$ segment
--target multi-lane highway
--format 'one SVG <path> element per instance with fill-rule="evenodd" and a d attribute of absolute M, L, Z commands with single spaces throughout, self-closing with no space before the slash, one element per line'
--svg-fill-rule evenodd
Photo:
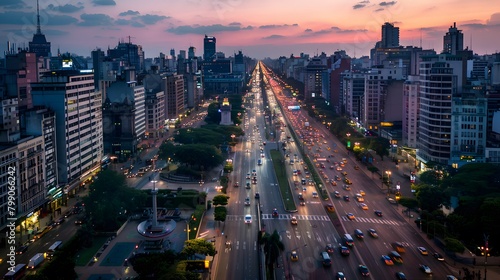
<path fill-rule="evenodd" d="M 430 279 L 429 275 L 419 269 L 419 264 L 427 264 L 432 270 L 432 278 L 443 279 L 449 272 L 446 266 L 431 256 L 432 251 L 426 256 L 417 251 L 417 247 L 426 247 L 428 241 L 422 238 L 400 212 L 402 208 L 390 203 L 380 185 L 380 179 L 363 169 L 362 165 L 349 156 L 338 140 L 330 134 L 327 128 L 311 119 L 301 110 L 292 112 L 280 110 L 290 105 L 290 98 L 280 90 L 261 92 L 259 77 L 254 73 L 253 93 L 256 98 L 248 98 L 246 114 L 243 125 L 245 132 L 232 157 L 235 168 L 230 176 L 231 182 L 227 192 L 229 197 L 228 214 L 226 221 L 219 226 L 228 245 L 223 245 L 216 272 L 216 279 L 257 279 L 264 268 L 259 261 L 259 245 L 257 241 L 259 225 L 270 234 L 276 230 L 280 236 L 285 248 L 280 257 L 275 271 L 277 279 L 333 279 L 338 272 L 343 272 L 348 279 L 395 279 L 395 273 L 402 271 L 411 279 Z M 277 148 L 276 141 L 280 143 L 287 141 L 285 164 L 290 185 L 297 211 L 289 212 L 285 210 L 270 157 L 269 150 Z M 314 185 L 309 183 L 309 177 L 303 163 L 303 157 L 307 157 L 314 163 L 330 198 L 328 202 L 312 194 L 318 191 Z M 388 266 L 381 258 L 394 250 L 393 242 L 401 242 L 405 247 L 405 252 L 401 254 L 404 264 Z M 271 108 L 277 117 L 287 124 L 282 130 L 274 130 L 265 116 L 266 108 Z M 355 240 L 348 256 L 342 256 L 338 247 L 345 245 L 344 233 L 351 234 Z M 332 267 L 323 267 L 321 254 L 330 243 L 334 250 L 330 254 Z M 293 132 L 297 135 L 304 137 L 306 133 L 311 135 L 309 143 L 298 143 L 288 138 Z M 364 278 L 358 270 L 360 263 L 368 267 L 370 275 Z M 326 209 L 327 204 L 333 204 L 336 215 L 329 215 Z M 371 237 L 369 229 L 376 229 L 379 238 Z M 364 201 L 359 203 L 354 197 L 362 192 Z M 252 223 L 245 224 L 245 215 L 252 215 Z M 274 87 L 280 86 L 268 76 L 266 80 Z M 365 235 L 362 239 L 355 236 L 357 228 Z M 349 188 L 344 187 L 346 178 L 350 181 Z M 292 260 L 291 253 L 295 251 L 298 258 Z M 277 216 L 271 215 L 275 208 L 279 211 Z M 352 220 L 347 217 L 348 212 L 355 216 Z M 375 214 L 374 210 L 381 211 L 382 217 Z M 300 204 L 299 193 L 305 203 Z M 335 192 L 339 192 L 340 198 L 335 197 Z M 298 221 L 292 225 L 292 217 Z M 346 201 L 343 196 L 349 196 L 350 200 Z M 255 198 L 256 193 L 260 194 L 260 199 Z M 305 122 L 309 123 L 310 127 L 304 127 Z M 246 199 L 250 201 L 249 205 L 244 204 Z M 237 181 L 240 187 L 233 187 Z M 296 188 L 295 181 L 301 182 Z M 341 166 L 344 157 L 347 161 Z M 331 184 L 332 178 L 337 184 Z M 307 184 L 302 185 L 302 178 Z M 251 182 L 256 177 L 256 183 Z"/>

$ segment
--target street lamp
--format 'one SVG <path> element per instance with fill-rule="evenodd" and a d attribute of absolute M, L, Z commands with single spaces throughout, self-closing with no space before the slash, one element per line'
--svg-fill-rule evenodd
<path fill-rule="evenodd" d="M 388 184 L 390 184 L 390 177 L 392 173 L 392 172 L 388 170 L 386 171 L 385 172 L 387 176 Z"/>
<path fill-rule="evenodd" d="M 234 134 L 233 133 L 230 137 L 232 138 L 232 142 L 234 142 L 234 138 L 237 136 Z"/>

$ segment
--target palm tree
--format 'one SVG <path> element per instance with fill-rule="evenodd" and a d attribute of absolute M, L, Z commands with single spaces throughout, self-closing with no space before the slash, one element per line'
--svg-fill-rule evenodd
<path fill-rule="evenodd" d="M 271 275 L 273 275 L 274 265 L 277 261 L 280 254 L 284 249 L 284 244 L 280 241 L 280 236 L 276 230 L 274 230 L 273 234 L 266 233 L 261 236 L 260 240 L 260 244 L 264 244 L 264 252 L 266 259 L 266 265 L 268 270 Z"/>

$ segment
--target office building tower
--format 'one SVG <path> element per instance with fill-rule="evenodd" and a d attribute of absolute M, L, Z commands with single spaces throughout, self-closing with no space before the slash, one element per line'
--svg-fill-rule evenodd
<path fill-rule="evenodd" d="M 305 90 L 304 95 L 305 100 L 309 100 L 316 97 L 324 97 L 323 90 L 322 91 L 323 83 L 323 72 L 327 70 L 327 65 L 318 57 L 314 57 L 309 62 L 305 68 L 304 79 L 304 86 Z"/>
<path fill-rule="evenodd" d="M 451 132 L 451 155 L 448 164 L 456 169 L 461 167 L 466 164 L 471 163 L 478 163 L 485 162 L 485 155 L 487 136 L 487 116 L 488 102 L 483 93 L 470 91 L 462 94 L 457 94 L 452 97 Z"/>
<path fill-rule="evenodd" d="M 38 106 L 44 106 L 54 111 L 56 116 L 56 149 L 58 165 L 58 183 L 65 186 L 64 193 L 71 194 L 83 182 L 92 178 L 100 169 L 100 165 L 103 154 L 102 119 L 102 97 L 100 91 L 95 90 L 93 73 L 87 73 L 74 70 L 62 70 L 45 73 L 39 82 L 32 84 L 33 105 Z"/>
<path fill-rule="evenodd" d="M 402 111 L 393 109 L 401 106 L 402 102 L 403 82 L 402 68 L 373 68 L 365 76 L 365 90 L 363 103 L 364 109 L 362 123 L 368 130 L 378 130 L 381 122 L 386 121 L 401 121 L 402 115 Z"/>
<path fill-rule="evenodd" d="M 37 57 L 50 57 L 51 55 L 51 43 L 47 41 L 45 35 L 41 32 L 40 19 L 39 8 L 39 4 L 38 0 L 37 1 L 37 30 L 35 34 L 34 33 L 33 38 L 31 42 L 29 42 L 29 52 L 34 53 L 35 53 Z"/>
<path fill-rule="evenodd" d="M 204 50 L 203 59 L 206 61 L 212 60 L 214 55 L 216 54 L 216 38 L 212 36 L 209 36 L 205 35 L 204 42 Z"/>
<path fill-rule="evenodd" d="M 450 54 L 455 55 L 459 54 L 459 52 L 464 50 L 463 47 L 463 35 L 462 30 L 458 30 L 455 22 L 454 25 L 450 27 L 448 32 L 444 35 L 443 40 L 443 53 L 447 53 Z"/>
<path fill-rule="evenodd" d="M 145 105 L 146 109 L 146 138 L 154 138 L 163 137 L 165 130 L 165 93 L 162 91 L 154 93 L 149 91 L 146 95 Z"/>
<path fill-rule="evenodd" d="M 381 43 L 380 47 L 383 48 L 388 48 L 399 47 L 399 27 L 395 27 L 393 24 L 386 22 L 381 28 Z"/>
<path fill-rule="evenodd" d="M 417 148 L 418 129 L 419 109 L 419 99 L 420 83 L 419 76 L 415 75 L 409 75 L 404 84 L 403 101 L 402 138 L 402 144 L 407 147 L 413 148 Z"/>
<path fill-rule="evenodd" d="M 5 79 L 7 87 L 7 96 L 16 97 L 19 107 L 18 111 L 22 112 L 32 107 L 31 83 L 38 81 L 38 71 L 36 54 L 32 52 L 21 51 L 15 54 L 10 54 L 6 55 L 6 74 Z"/>
<path fill-rule="evenodd" d="M 173 74 L 168 74 L 163 80 L 162 89 L 165 93 L 165 120 L 174 120 L 178 118 L 180 114 L 184 114 L 184 94 L 185 88 L 184 83 L 184 79 L 183 75 Z"/>
<path fill-rule="evenodd" d="M 58 172 L 56 146 L 56 125 L 55 112 L 43 106 L 37 106 L 25 112 L 24 115 L 23 134 L 43 137 L 44 168 L 45 172 L 44 174 L 46 193 L 47 194 L 46 198 L 49 204 L 47 210 L 53 211 L 60 208 L 62 204 L 62 200 L 63 186 L 59 185 L 57 176 Z"/>
<path fill-rule="evenodd" d="M 195 56 L 196 48 L 192 46 L 190 48 L 189 46 L 188 53 L 188 60 L 191 61 L 194 57 L 195 59 Z"/>
<path fill-rule="evenodd" d="M 343 85 L 342 87 L 343 91 L 343 95 L 342 99 L 344 103 L 340 104 L 342 105 L 341 111 L 343 111 L 348 115 L 352 117 L 357 120 L 363 119 L 363 99 L 365 87 L 365 73 L 346 72 L 342 74 Z"/>
<path fill-rule="evenodd" d="M 443 54 L 434 56 L 424 57 L 420 65 L 420 112 L 418 124 L 417 159 L 423 163 L 433 162 L 444 165 L 448 165 L 450 157 L 451 145 L 452 124 L 451 120 L 452 108 L 452 97 L 462 90 L 462 86 L 465 81 L 463 78 L 463 61 L 462 57 Z"/>

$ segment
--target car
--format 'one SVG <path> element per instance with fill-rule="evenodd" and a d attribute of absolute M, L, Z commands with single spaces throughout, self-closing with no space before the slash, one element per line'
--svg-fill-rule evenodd
<path fill-rule="evenodd" d="M 325 247 L 325 251 L 329 253 L 330 254 L 332 254 L 334 250 L 333 246 L 331 244 L 327 244 Z"/>
<path fill-rule="evenodd" d="M 247 173 L 246 175 L 246 179 L 250 179 L 251 177 L 250 173 Z"/>
<path fill-rule="evenodd" d="M 342 256 L 348 256 L 350 255 L 350 251 L 348 247 L 342 245 L 340 246 L 339 247 L 339 251 Z"/>
<path fill-rule="evenodd" d="M 375 229 L 370 228 L 369 230 L 368 228 L 368 232 L 370 235 L 371 236 L 374 238 L 378 238 L 378 234 Z"/>
<path fill-rule="evenodd" d="M 366 194 L 363 190 L 360 190 L 359 193 L 363 196 L 367 195 Z"/>
<path fill-rule="evenodd" d="M 259 192 L 256 192 L 255 195 L 255 199 L 260 199 L 260 195 Z"/>
<path fill-rule="evenodd" d="M 405 280 L 407 279 L 406 275 L 402 272 L 396 272 L 395 274 L 397 279 L 400 280 Z"/>
<path fill-rule="evenodd" d="M 293 216 L 291 218 L 291 224 L 293 225 L 297 225 L 298 223 L 297 217 Z"/>
<path fill-rule="evenodd" d="M 421 253 L 420 254 L 427 256 L 425 255 L 428 255 L 428 252 L 425 247 L 420 247 L 422 246 L 418 247 L 417 246 L 417 250 Z"/>
<path fill-rule="evenodd" d="M 355 170 L 359 170 L 359 166 L 357 165 L 355 165 L 354 168 Z"/>
<path fill-rule="evenodd" d="M 392 245 L 395 250 L 400 253 L 404 253 L 405 252 L 405 248 L 403 244 L 400 242 L 394 242 Z"/>
<path fill-rule="evenodd" d="M 357 201 L 358 202 L 364 202 L 364 199 L 362 195 L 358 193 L 356 195 L 355 193 L 355 198 Z"/>
<path fill-rule="evenodd" d="M 278 217 L 279 216 L 278 211 L 275 207 L 272 212 L 272 216 L 274 217 Z"/>
<path fill-rule="evenodd" d="M 350 200 L 349 196 L 348 195 L 344 195 L 343 197 L 344 201 L 345 201 L 349 202 Z"/>
<path fill-rule="evenodd" d="M 65 222 L 65 218 L 64 217 L 60 217 L 60 218 L 55 221 L 54 220 L 54 225 L 59 225 Z"/>
<path fill-rule="evenodd" d="M 394 263 L 391 258 L 387 255 L 382 255 L 381 260 L 382 258 L 382 260 L 385 264 L 386 265 L 390 266 L 394 265 Z"/>
<path fill-rule="evenodd" d="M 338 171 L 342 171 L 342 168 L 339 166 L 337 166 L 336 169 Z"/>
<path fill-rule="evenodd" d="M 337 181 L 341 181 L 341 177 L 340 177 L 336 175 L 335 176 L 335 180 Z"/>
<path fill-rule="evenodd" d="M 340 173 L 344 176 L 347 176 L 347 172 L 345 171 L 344 171 Z"/>
<path fill-rule="evenodd" d="M 257 173 L 255 169 L 253 170 L 252 171 L 252 176 L 257 176 Z"/>
<path fill-rule="evenodd" d="M 303 199 L 301 202 L 300 200 L 300 204 L 301 206 L 305 206 L 306 204 L 306 203 Z"/>
<path fill-rule="evenodd" d="M 247 182 L 246 184 L 246 188 L 249 189 L 251 188 L 250 182 Z"/>
<path fill-rule="evenodd" d="M 346 278 L 343 272 L 337 272 L 335 278 L 337 280 L 346 280 Z"/>
<path fill-rule="evenodd" d="M 303 192 L 306 192 L 307 190 L 306 186 L 305 188 L 304 186 L 302 189 Z"/>
<path fill-rule="evenodd" d="M 341 196 L 339 192 L 337 190 L 336 192 L 335 190 L 334 195 L 336 198 L 340 198 Z"/>
<path fill-rule="evenodd" d="M 427 274 L 432 274 L 432 271 L 429 266 L 428 266 L 424 264 L 420 264 L 419 267 L 421 271 Z"/>
<path fill-rule="evenodd" d="M 378 210 L 376 210 L 374 211 L 375 215 L 377 215 L 378 217 L 382 217 L 383 216 L 382 211 Z"/>
<path fill-rule="evenodd" d="M 234 187 L 239 187 L 239 182 L 236 182 L 234 185 Z"/>
<path fill-rule="evenodd" d="M 304 200 L 303 194 L 301 193 L 298 194 L 298 199 L 300 200 Z"/>
<path fill-rule="evenodd" d="M 246 198 L 245 199 L 244 203 L 245 205 L 246 206 L 250 206 L 250 198 L 248 197 Z"/>
<path fill-rule="evenodd" d="M 361 275 L 366 277 L 370 275 L 369 271 L 366 265 L 360 264 L 358 267 L 358 271 L 359 271 Z"/>
<path fill-rule="evenodd" d="M 343 189 L 347 191 L 350 191 L 351 189 L 349 185 L 343 185 Z"/>
<path fill-rule="evenodd" d="M 364 239 L 364 235 L 362 231 L 359 229 L 355 229 L 354 234 L 358 239 Z"/>
<path fill-rule="evenodd" d="M 74 221 L 75 226 L 76 225 L 80 225 L 84 224 L 85 220 L 83 219 L 78 219 Z"/>
<path fill-rule="evenodd" d="M 299 258 L 298 255 L 297 251 L 292 251 L 291 254 L 291 261 L 298 261 Z"/>
<path fill-rule="evenodd" d="M 318 198 L 318 193 L 316 192 L 312 192 L 312 197 L 314 198 Z"/>
<path fill-rule="evenodd" d="M 352 181 L 350 179 L 346 178 L 344 181 L 346 184 L 351 185 L 352 185 Z"/>
<path fill-rule="evenodd" d="M 331 179 L 330 182 L 332 186 L 337 186 L 337 182 L 335 180 Z"/>
<path fill-rule="evenodd" d="M 328 212 L 333 212 L 331 213 L 335 212 L 335 208 L 334 208 L 333 204 L 330 203 L 325 206 Z"/>
<path fill-rule="evenodd" d="M 433 254 L 434 258 L 435 258 L 439 261 L 444 261 L 444 257 L 440 254 L 436 252 L 434 253 Z"/>
<path fill-rule="evenodd" d="M 446 280 L 458 280 L 458 278 L 452 275 L 447 275 L 446 278 Z"/>
<path fill-rule="evenodd" d="M 368 210 L 368 208 L 367 204 L 363 203 L 361 203 L 360 206 L 363 210 Z"/>
<path fill-rule="evenodd" d="M 251 224 L 252 222 L 252 216 L 250 214 L 246 214 L 244 218 L 245 224 Z"/>
<path fill-rule="evenodd" d="M 16 255 L 20 255 L 26 252 L 28 248 L 28 245 L 23 245 L 19 247 L 18 247 L 15 252 Z"/>
<path fill-rule="evenodd" d="M 354 214 L 350 213 L 348 213 L 346 214 L 348 219 L 351 220 L 355 220 L 355 218 Z"/>

